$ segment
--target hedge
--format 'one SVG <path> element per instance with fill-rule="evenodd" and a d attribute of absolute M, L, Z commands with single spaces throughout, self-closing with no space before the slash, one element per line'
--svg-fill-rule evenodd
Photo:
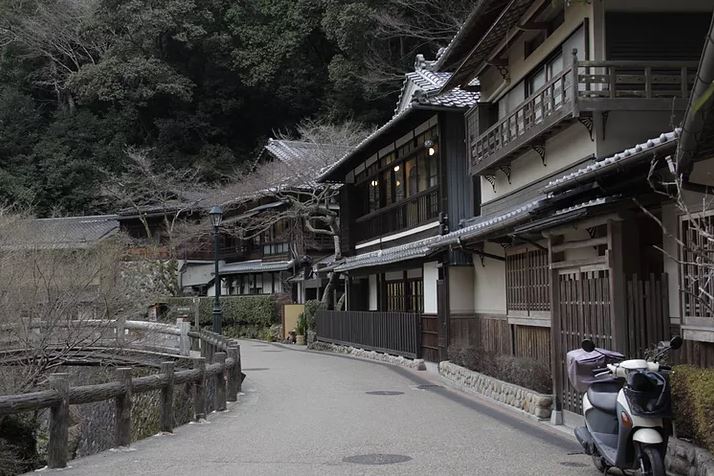
<path fill-rule="evenodd" d="M 261 329 L 269 327 L 280 322 L 277 302 L 271 295 L 265 296 L 239 296 L 221 297 L 224 325 L 245 326 L 255 327 Z M 171 297 L 166 299 L 169 308 L 168 319 L 175 319 L 178 307 L 182 307 L 194 309 L 194 299 L 199 299 L 199 321 L 202 326 L 211 324 L 214 297 Z"/>
<path fill-rule="evenodd" d="M 551 372 L 547 366 L 533 359 L 499 354 L 474 346 L 461 347 L 457 346 L 449 346 L 448 351 L 449 360 L 455 364 L 506 382 L 530 389 L 543 394 L 552 394 Z"/>
<path fill-rule="evenodd" d="M 671 378 L 673 407 L 677 436 L 690 439 L 700 446 L 714 452 L 714 369 L 706 369 L 685 365 L 675 366 Z"/>

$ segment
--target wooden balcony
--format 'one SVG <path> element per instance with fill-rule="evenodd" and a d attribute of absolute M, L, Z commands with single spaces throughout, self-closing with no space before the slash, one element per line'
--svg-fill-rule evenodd
<path fill-rule="evenodd" d="M 440 210 L 438 192 L 438 187 L 434 187 L 413 196 L 408 199 L 381 209 L 356 219 L 354 229 L 355 242 L 364 241 L 421 225 L 438 219 Z"/>
<path fill-rule="evenodd" d="M 559 130 L 579 119 L 592 135 L 592 112 L 625 111 L 668 111 L 685 109 L 695 77 L 697 62 L 650 61 L 646 62 L 622 61 L 577 61 L 553 78 L 541 88 L 518 105 L 515 110 L 479 134 L 478 113 L 475 107 L 467 116 L 467 131 L 470 149 L 470 167 L 472 175 L 493 175 L 498 169 L 508 165 L 511 160 L 528 149 L 536 150 L 545 162 L 545 140 Z"/>

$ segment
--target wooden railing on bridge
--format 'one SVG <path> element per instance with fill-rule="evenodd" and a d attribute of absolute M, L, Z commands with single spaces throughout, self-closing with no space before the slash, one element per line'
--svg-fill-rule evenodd
<path fill-rule="evenodd" d="M 240 346 L 236 341 L 205 330 L 191 331 L 181 322 L 175 327 L 154 323 L 137 324 L 138 320 L 118 323 L 117 331 L 121 331 L 127 325 L 132 328 L 151 327 L 153 331 L 161 331 L 171 335 L 186 336 L 193 340 L 193 347 L 200 347 L 201 357 L 191 357 L 191 369 L 176 370 L 174 361 L 162 362 L 160 374 L 132 378 L 132 369 L 128 367 L 116 368 L 116 381 L 100 384 L 70 387 L 68 373 L 56 373 L 49 376 L 50 389 L 17 395 L 0 396 L 0 416 L 50 408 L 48 452 L 47 459 L 49 468 L 66 468 L 68 458 L 69 406 L 111 400 L 115 401 L 115 422 L 114 443 L 116 447 L 124 447 L 130 444 L 131 429 L 132 395 L 161 390 L 160 415 L 160 431 L 173 433 L 174 423 L 174 385 L 189 384 L 193 389 L 193 408 L 195 421 L 205 420 L 208 408 L 207 391 L 209 379 L 215 381 L 214 410 L 225 411 L 228 403 L 237 401 L 242 383 Z M 189 354 L 190 343 L 179 341 L 179 358 Z"/>
<path fill-rule="evenodd" d="M 396 312 L 342 311 L 320 310 L 317 314 L 317 340 L 342 345 L 347 345 L 412 358 L 420 357 L 421 323 L 421 315 L 416 313 Z"/>

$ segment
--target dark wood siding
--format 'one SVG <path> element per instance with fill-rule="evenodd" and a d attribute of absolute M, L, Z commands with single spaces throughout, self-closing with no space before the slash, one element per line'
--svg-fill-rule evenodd
<path fill-rule="evenodd" d="M 709 12 L 690 12 L 686 13 L 666 12 L 635 13 L 631 12 L 607 12 L 606 17 L 606 47 L 608 60 L 699 60 L 711 17 Z"/>
<path fill-rule="evenodd" d="M 468 160 L 465 143 L 465 128 L 464 117 L 462 113 L 442 113 L 440 117 L 441 131 L 442 156 L 441 163 L 445 168 L 445 176 L 446 182 L 443 188 L 447 203 L 446 210 L 449 218 L 448 223 L 451 230 L 458 229 L 460 220 L 473 217 L 472 181 L 469 172 Z"/>

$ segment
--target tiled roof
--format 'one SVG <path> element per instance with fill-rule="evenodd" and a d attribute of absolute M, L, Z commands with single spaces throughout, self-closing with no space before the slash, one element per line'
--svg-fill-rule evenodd
<path fill-rule="evenodd" d="M 95 244 L 118 231 L 119 225 L 116 215 L 34 219 L 27 222 L 26 229 L 22 229 L 23 225 L 19 225 L 18 236 L 22 236 L 22 243 L 8 243 L 7 246 L 12 247 L 20 246 L 25 247 L 35 247 L 43 249 L 69 249 L 86 248 Z"/>
<path fill-rule="evenodd" d="M 444 235 L 431 237 L 386 249 L 366 253 L 346 258 L 343 263 L 335 267 L 338 272 L 367 267 L 379 266 L 428 256 L 434 252 L 452 245 L 458 244 L 463 240 L 470 240 L 496 231 L 515 224 L 529 217 L 530 212 L 535 210 L 544 197 L 540 197 L 533 201 L 514 208 L 505 213 L 476 218 L 464 227 Z"/>
<path fill-rule="evenodd" d="M 264 148 L 277 159 L 284 162 L 288 162 L 295 160 L 318 158 L 324 162 L 331 163 L 336 161 L 350 151 L 350 147 L 331 144 L 319 144 L 305 141 L 285 140 L 281 140 L 270 138 Z"/>
<path fill-rule="evenodd" d="M 464 33 L 457 35 L 463 42 L 462 48 L 472 48 L 465 57 L 452 76 L 443 87 L 445 91 L 462 84 L 469 79 L 472 75 L 487 59 L 508 34 L 526 11 L 533 4 L 532 0 L 512 0 L 508 3 L 495 1 L 492 13 L 499 13 L 498 17 L 489 22 L 490 28 L 482 34 L 483 26 L 479 27 L 476 36 L 469 35 L 470 26 L 466 26 Z M 437 63 L 440 67 L 442 62 Z"/>
<path fill-rule="evenodd" d="M 453 89 L 440 95 L 437 94 L 452 75 L 447 72 L 436 72 L 431 70 L 432 62 L 425 61 L 422 55 L 418 55 L 415 64 L 415 71 L 406 74 L 394 114 L 395 116 L 415 104 L 426 106 L 433 106 L 468 109 L 476 104 L 479 98 L 478 93 L 464 91 L 458 88 Z"/>
<path fill-rule="evenodd" d="M 220 265 L 219 272 L 221 274 L 237 274 L 262 272 L 281 271 L 289 269 L 293 264 L 294 260 L 284 261 L 273 261 L 252 260 L 233 263 L 224 263 Z"/>
<path fill-rule="evenodd" d="M 432 62 L 425 61 L 422 56 L 418 54 L 415 66 L 415 71 L 406 74 L 398 102 L 392 118 L 359 143 L 354 149 L 343 156 L 331 167 L 320 174 L 318 181 L 325 180 L 328 174 L 337 167 L 348 161 L 356 154 L 384 135 L 394 126 L 407 116 L 410 112 L 416 109 L 443 108 L 452 108 L 456 110 L 471 108 L 479 101 L 479 94 L 475 92 L 469 92 L 456 88 L 439 95 L 438 93 L 450 78 L 451 73 L 445 72 L 435 72 L 430 69 Z"/>
<path fill-rule="evenodd" d="M 503 0 L 474 0 L 474 7 L 469 15 L 446 47 L 439 50 L 434 66 L 437 70 L 451 70 L 463 60 L 464 55 L 466 55 L 479 38 L 482 33 L 492 24 L 498 14 L 505 6 Z"/>
<path fill-rule="evenodd" d="M 660 136 L 648 140 L 642 143 L 606 158 L 595 162 L 587 166 L 553 180 L 548 183 L 543 190 L 550 192 L 572 185 L 593 175 L 607 172 L 607 171 L 623 164 L 623 163 L 648 157 L 660 150 L 669 148 L 674 146 L 681 134 L 681 129 L 678 128 L 673 131 L 661 134 Z"/>

